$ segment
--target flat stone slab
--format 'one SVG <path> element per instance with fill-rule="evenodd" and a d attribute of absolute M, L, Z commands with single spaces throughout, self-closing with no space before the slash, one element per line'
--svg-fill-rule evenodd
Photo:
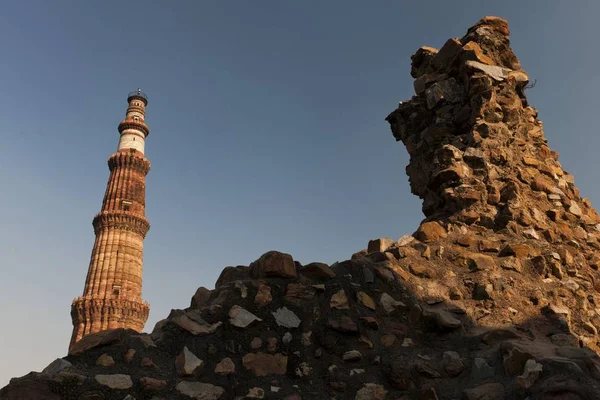
<path fill-rule="evenodd" d="M 100 384 L 108 387 L 112 389 L 128 389 L 132 387 L 133 383 L 129 375 L 119 374 L 112 374 L 110 375 L 96 375 L 95 380 Z"/>
<path fill-rule="evenodd" d="M 255 321 L 263 321 L 260 318 L 243 308 L 235 304 L 230 310 L 228 315 L 230 319 L 229 320 L 230 324 L 237 327 L 241 328 L 245 328 Z"/>
<path fill-rule="evenodd" d="M 176 387 L 177 391 L 184 395 L 197 400 L 218 400 L 225 391 L 222 387 L 216 386 L 211 384 L 199 382 L 193 382 L 183 381 L 178 383 Z"/>

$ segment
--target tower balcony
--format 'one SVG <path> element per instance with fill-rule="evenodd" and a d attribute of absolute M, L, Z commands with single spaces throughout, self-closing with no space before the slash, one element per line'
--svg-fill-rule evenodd
<path fill-rule="evenodd" d="M 134 232 L 138 234 L 144 239 L 150 228 L 150 223 L 144 216 L 136 215 L 129 212 L 117 211 L 102 211 L 94 217 L 92 224 L 96 235 L 103 229 L 111 228 L 115 228 Z"/>
<path fill-rule="evenodd" d="M 147 137 L 149 134 L 149 127 L 143 121 L 131 119 L 126 119 L 122 121 L 119 123 L 118 128 L 119 133 L 123 133 L 124 130 L 129 129 L 134 129 L 140 131 L 144 134 L 144 137 Z"/>

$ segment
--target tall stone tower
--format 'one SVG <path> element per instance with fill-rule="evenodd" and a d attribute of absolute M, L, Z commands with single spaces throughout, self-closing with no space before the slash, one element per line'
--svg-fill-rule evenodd
<path fill-rule="evenodd" d="M 145 216 L 145 178 L 150 168 L 150 162 L 144 155 L 145 140 L 149 133 L 149 128 L 144 122 L 147 97 L 140 89 L 127 95 L 128 106 L 125 119 L 118 126 L 120 137 L 117 152 L 110 156 L 108 163 L 110 174 L 101 210 L 93 219 L 93 226 L 96 237 L 92 252 L 83 295 L 73 300 L 71 311 L 73 330 L 70 347 L 86 335 L 104 330 L 118 328 L 129 328 L 141 332 L 149 315 L 149 304 L 141 299 L 142 288 L 143 239 L 151 226 Z"/>

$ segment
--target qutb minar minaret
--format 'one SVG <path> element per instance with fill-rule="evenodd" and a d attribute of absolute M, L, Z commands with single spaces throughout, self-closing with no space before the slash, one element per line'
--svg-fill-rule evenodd
<path fill-rule="evenodd" d="M 70 346 L 89 334 L 109 329 L 120 328 L 128 328 L 141 332 L 149 315 L 149 304 L 141 299 L 142 288 L 143 241 L 150 227 L 149 221 L 145 218 L 145 178 L 150 168 L 150 162 L 144 155 L 145 140 L 149 133 L 149 127 L 144 123 L 147 98 L 139 89 L 128 96 L 128 106 L 125 119 L 118 126 L 120 137 L 117 152 L 110 156 L 108 163 L 110 174 L 101 210 L 93 219 L 93 225 L 96 238 L 92 252 L 83 295 L 73 300 L 71 311 L 73 330 Z"/>

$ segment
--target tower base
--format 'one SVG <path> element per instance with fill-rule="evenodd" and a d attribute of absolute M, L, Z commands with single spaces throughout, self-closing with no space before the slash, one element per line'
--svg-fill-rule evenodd
<path fill-rule="evenodd" d="M 147 320 L 149 313 L 149 304 L 144 301 L 139 301 L 114 298 L 96 298 L 83 296 L 74 299 L 71 308 L 71 316 L 74 328 L 69 346 L 70 347 L 84 336 L 90 334 L 106 330 L 120 328 L 126 328 L 141 332 Z"/>

